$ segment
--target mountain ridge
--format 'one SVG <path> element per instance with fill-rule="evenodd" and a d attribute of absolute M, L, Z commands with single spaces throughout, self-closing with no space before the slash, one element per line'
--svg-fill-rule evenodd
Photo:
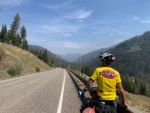
<path fill-rule="evenodd" d="M 81 55 L 82 57 L 82 54 L 68 53 L 64 55 L 62 55 L 60 54 L 59 56 L 69 62 L 70 62 L 74 63 Z"/>
<path fill-rule="evenodd" d="M 58 55 L 55 54 L 48 50 L 47 51 L 48 55 L 50 55 L 51 56 L 53 60 L 55 65 L 59 67 L 59 66 L 62 67 L 67 65 L 70 64 L 70 63 L 65 60 Z M 40 50 L 43 51 L 47 48 L 45 48 L 40 46 L 34 45 L 29 45 L 29 50 L 35 49 L 36 51 L 36 49 L 40 51 Z"/>
<path fill-rule="evenodd" d="M 93 59 L 95 59 L 99 57 L 100 52 L 103 52 L 109 49 L 111 47 L 107 48 L 103 48 L 96 50 L 93 51 L 88 53 L 81 56 L 81 62 L 83 66 L 88 65 L 89 62 Z M 73 63 L 80 64 L 80 58 L 79 58 Z"/>

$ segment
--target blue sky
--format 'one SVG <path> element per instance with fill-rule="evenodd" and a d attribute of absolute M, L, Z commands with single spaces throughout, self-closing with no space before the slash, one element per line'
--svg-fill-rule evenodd
<path fill-rule="evenodd" d="M 130 38 L 136 35 L 142 35 L 146 31 L 150 31 L 150 0 L 0 0 L 0 27 L 2 24 L 6 24 L 9 30 L 10 24 L 11 24 L 16 13 L 19 13 L 21 17 L 21 26 L 25 26 L 27 31 L 27 39 L 29 44 L 42 46 L 42 47 L 46 48 L 52 52 L 57 54 L 76 53 L 84 54 L 98 49 L 111 46 Z"/>

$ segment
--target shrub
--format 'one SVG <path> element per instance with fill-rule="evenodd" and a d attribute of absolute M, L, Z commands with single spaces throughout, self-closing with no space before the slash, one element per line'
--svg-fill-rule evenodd
<path fill-rule="evenodd" d="M 1 48 L 0 50 L 0 60 L 2 60 L 2 58 L 3 58 L 5 54 L 3 50 Z"/>
<path fill-rule="evenodd" d="M 12 67 L 6 72 L 12 76 L 20 75 L 20 74 L 22 70 L 22 69 L 21 65 L 16 65 L 15 69 L 14 67 Z"/>
<path fill-rule="evenodd" d="M 36 72 L 40 72 L 40 68 L 38 67 L 36 67 L 35 70 Z"/>
<path fill-rule="evenodd" d="M 15 76 L 16 72 L 15 74 L 15 69 L 12 67 L 6 72 L 12 76 Z"/>
<path fill-rule="evenodd" d="M 16 74 L 19 75 L 20 75 L 22 70 L 22 66 L 21 65 L 17 65 L 15 69 L 16 70 Z"/>

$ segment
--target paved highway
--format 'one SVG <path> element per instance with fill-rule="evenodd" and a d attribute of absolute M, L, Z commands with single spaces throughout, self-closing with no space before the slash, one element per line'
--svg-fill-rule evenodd
<path fill-rule="evenodd" d="M 81 104 L 80 100 L 78 96 L 78 93 L 69 75 L 66 70 L 59 68 L 57 68 L 50 71 L 34 74 L 26 76 L 8 80 L 2 81 L 0 81 L 0 113 L 79 113 L 80 106 Z"/>

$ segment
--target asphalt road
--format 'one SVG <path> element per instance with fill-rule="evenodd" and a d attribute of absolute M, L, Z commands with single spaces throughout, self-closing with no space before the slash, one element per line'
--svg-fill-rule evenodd
<path fill-rule="evenodd" d="M 35 74 L 8 80 L 2 81 L 0 81 L 0 113 L 79 113 L 80 106 L 81 104 L 80 100 L 78 96 L 78 93 L 69 75 L 66 70 L 59 68 L 57 68 L 50 71 Z"/>

